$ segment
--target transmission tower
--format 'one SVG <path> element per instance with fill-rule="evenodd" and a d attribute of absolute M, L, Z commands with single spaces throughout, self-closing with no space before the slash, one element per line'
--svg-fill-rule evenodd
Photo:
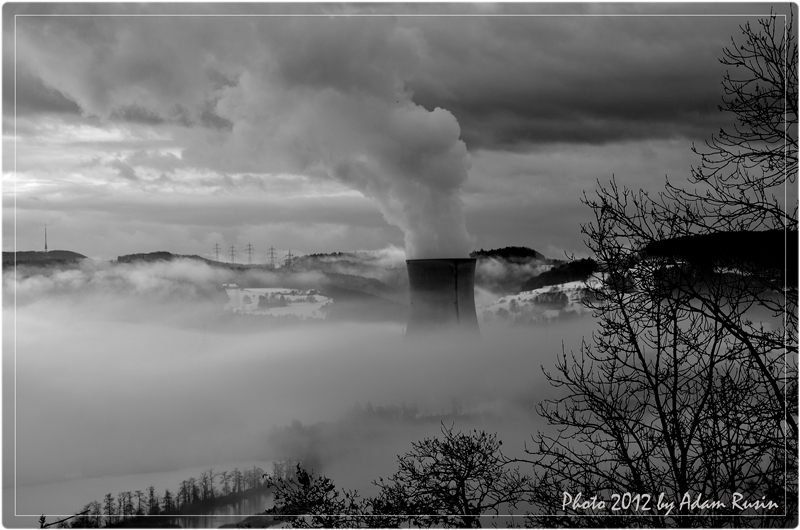
<path fill-rule="evenodd" d="M 230 248 L 231 263 L 235 263 L 235 256 L 236 252 L 234 247 L 233 244 Z"/>
<path fill-rule="evenodd" d="M 215 243 L 214 251 L 215 253 L 217 263 L 219 260 L 220 247 L 218 243 Z"/>
<path fill-rule="evenodd" d="M 254 250 L 251 244 L 249 242 L 246 248 L 246 251 L 248 255 L 248 264 L 252 264 L 252 258 L 253 250 Z"/>
<path fill-rule="evenodd" d="M 268 253 L 269 265 L 271 269 L 275 269 L 275 265 L 277 257 L 277 253 L 274 247 L 272 246 L 268 249 Z"/>
<path fill-rule="evenodd" d="M 46 254 L 48 252 L 47 237 L 47 231 L 46 224 L 45 222 L 44 241 L 44 250 Z"/>
<path fill-rule="evenodd" d="M 293 260 L 297 257 L 292 255 L 291 250 L 289 250 L 287 255 L 285 258 L 284 262 L 284 266 L 288 268 L 292 268 Z"/>

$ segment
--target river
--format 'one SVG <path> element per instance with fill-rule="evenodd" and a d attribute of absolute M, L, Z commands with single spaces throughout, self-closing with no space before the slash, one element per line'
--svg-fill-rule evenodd
<path fill-rule="evenodd" d="M 175 495 L 181 482 L 192 477 L 197 478 L 202 472 L 212 468 L 216 471 L 239 469 L 245 471 L 257 466 L 266 471 L 272 470 L 272 463 L 267 461 L 244 461 L 215 465 L 195 467 L 159 472 L 75 479 L 20 487 L 16 491 L 16 500 L 13 487 L 3 489 L 5 526 L 33 528 L 38 527 L 38 517 L 42 514 L 48 514 L 48 522 L 77 513 L 86 504 L 95 500 L 101 503 L 105 493 L 111 493 L 116 500 L 117 493 L 124 491 L 146 490 L 151 485 L 161 497 L 167 488 Z M 176 517 L 174 522 L 180 526 L 193 528 L 216 527 L 242 519 L 265 510 L 270 495 L 260 494 L 252 498 L 244 499 L 231 505 L 216 508 L 208 514 Z M 16 506 L 17 516 L 9 526 L 9 512 Z M 242 514 L 239 519 L 232 516 Z"/>

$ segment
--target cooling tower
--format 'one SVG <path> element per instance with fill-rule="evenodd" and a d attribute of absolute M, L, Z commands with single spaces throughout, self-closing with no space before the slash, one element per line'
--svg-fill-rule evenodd
<path fill-rule="evenodd" d="M 424 332 L 451 328 L 478 333 L 479 329 L 474 299 L 474 280 L 476 260 L 472 258 L 451 258 L 446 259 L 415 259 L 406 261 L 410 288 L 410 312 L 406 334 L 410 337 Z"/>

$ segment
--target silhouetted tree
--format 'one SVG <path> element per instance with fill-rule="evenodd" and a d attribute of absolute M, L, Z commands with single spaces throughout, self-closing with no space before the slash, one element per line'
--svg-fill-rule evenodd
<path fill-rule="evenodd" d="M 275 508 L 270 511 L 296 528 L 396 527 L 402 524 L 414 524 L 419 526 L 480 527 L 480 515 L 497 515 L 523 501 L 532 484 L 529 478 L 522 475 L 502 453 L 496 436 L 482 431 L 453 432 L 452 427 L 442 426 L 443 438 L 426 439 L 412 444 L 412 451 L 398 457 L 398 471 L 388 479 L 380 479 L 374 483 L 381 489 L 376 497 L 362 499 L 356 491 L 340 489 L 328 478 L 307 472 L 297 465 L 294 477 L 269 479 L 275 496 Z"/>
<path fill-rule="evenodd" d="M 222 494 L 227 496 L 230 492 L 231 473 L 227 471 L 224 471 L 219 474 L 222 486 Z"/>
<path fill-rule="evenodd" d="M 145 495 L 142 490 L 136 490 L 134 494 L 137 500 L 136 515 L 142 515 L 145 513 L 143 509 L 143 502 Z"/>
<path fill-rule="evenodd" d="M 201 472 L 198 482 L 200 486 L 201 494 L 201 498 L 205 501 L 211 497 L 211 488 L 212 474 L 211 470 Z"/>
<path fill-rule="evenodd" d="M 156 494 L 154 486 L 150 485 L 147 490 L 148 494 L 147 504 L 148 506 L 148 515 L 158 515 L 159 511 L 159 499 L 157 494 Z"/>
<path fill-rule="evenodd" d="M 102 509 L 97 501 L 93 501 L 83 506 L 83 507 L 79 514 L 74 517 L 68 527 L 77 528 L 96 528 L 100 527 L 102 521 L 99 519 L 101 518 L 92 516 L 94 512 L 98 512 Z"/>
<path fill-rule="evenodd" d="M 168 513 L 174 511 L 174 504 L 173 497 L 169 489 L 166 489 L 162 500 L 163 504 L 163 511 Z"/>
<path fill-rule="evenodd" d="M 177 496 L 178 503 L 178 507 L 185 506 L 190 503 L 190 491 L 187 480 L 183 480 L 180 484 Z"/>
<path fill-rule="evenodd" d="M 129 491 L 124 493 L 125 502 L 124 507 L 124 511 L 129 517 L 134 515 L 133 494 Z"/>
<path fill-rule="evenodd" d="M 388 479 L 380 479 L 373 484 L 380 487 L 380 494 L 370 501 L 376 514 L 411 515 L 412 523 L 427 525 L 431 524 L 458 527 L 481 527 L 481 515 L 497 515 L 515 508 L 526 496 L 532 485 L 530 478 L 523 475 L 501 451 L 502 442 L 495 435 L 484 431 L 456 432 L 443 424 L 441 428 L 442 438 L 429 438 L 413 443 L 411 451 L 398 458 L 398 470 Z M 399 521 L 389 518 L 382 522 L 391 524 Z"/>
<path fill-rule="evenodd" d="M 124 521 L 127 514 L 126 509 L 126 501 L 127 497 L 124 492 L 119 492 L 117 495 L 117 509 L 120 522 Z"/>
<path fill-rule="evenodd" d="M 670 186 L 669 190 L 682 202 L 692 206 L 698 217 L 692 222 L 713 231 L 731 231 L 781 229 L 797 230 L 797 205 L 782 203 L 783 187 L 787 182 L 794 184 L 798 169 L 797 116 L 798 86 L 797 70 L 798 54 L 795 30 L 793 26 L 794 6 L 790 6 L 790 14 L 785 17 L 774 15 L 759 20 L 754 28 L 749 22 L 740 27 L 744 37 L 724 50 L 721 62 L 732 69 L 727 71 L 723 80 L 724 96 L 720 110 L 736 118 L 736 125 L 731 129 L 722 129 L 701 148 L 692 147 L 701 157 L 701 164 L 692 171 L 693 182 L 706 185 L 699 190 Z"/>
<path fill-rule="evenodd" d="M 588 245 L 603 266 L 602 286 L 592 290 L 590 301 L 601 327 L 576 355 L 563 353 L 549 381 L 564 392 L 560 398 L 544 402 L 539 410 L 558 433 L 538 433 L 529 449 L 538 481 L 532 497 L 539 512 L 551 517 L 530 522 L 550 526 L 784 526 L 797 518 L 797 403 L 787 396 L 797 396 L 797 284 L 794 269 L 787 275 L 785 256 L 774 248 L 749 254 L 745 248 L 687 254 L 683 245 L 666 245 L 679 238 L 715 237 L 750 230 L 769 238 L 773 230 L 788 230 L 788 237 L 797 238 L 797 205 L 784 204 L 782 186 L 794 180 L 797 169 L 797 52 L 794 33 L 779 27 L 777 16 L 759 21 L 760 31 L 742 25 L 745 43 L 726 49 L 723 62 L 745 72 L 726 75 L 723 111 L 733 113 L 737 127 L 712 139 L 692 177 L 700 189 L 683 189 L 668 183 L 665 192 L 655 196 L 619 188 L 613 180 L 584 201 L 593 209 L 596 221 L 584 227 Z M 609 500 L 612 494 L 662 494 L 675 505 L 669 514 L 651 499 L 646 513 L 639 509 L 644 499 L 617 513 L 562 506 L 564 492 L 591 494 Z M 732 494 L 741 492 L 745 499 L 776 503 L 774 509 L 739 510 L 733 506 Z M 725 503 L 713 510 L 696 510 L 677 504 L 687 496 Z"/>
<path fill-rule="evenodd" d="M 288 479 L 280 478 L 270 481 L 275 498 L 275 506 L 267 512 L 274 514 L 294 528 L 353 528 L 365 526 L 367 522 L 368 505 L 354 491 L 337 489 L 333 482 L 325 476 L 316 476 L 302 469 L 298 463 L 294 476 Z"/>
<path fill-rule="evenodd" d="M 243 490 L 243 476 L 241 472 L 238 468 L 234 468 L 233 473 L 233 477 L 234 491 L 239 492 Z"/>
<path fill-rule="evenodd" d="M 103 505 L 103 512 L 106 517 L 106 526 L 110 525 L 114 523 L 116 518 L 116 507 L 114 498 L 111 493 L 107 493 L 104 498 Z"/>

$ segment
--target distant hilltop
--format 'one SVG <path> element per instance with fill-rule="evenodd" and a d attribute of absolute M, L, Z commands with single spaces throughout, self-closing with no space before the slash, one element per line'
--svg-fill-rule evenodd
<path fill-rule="evenodd" d="M 118 256 L 116 261 L 120 263 L 150 262 L 161 261 L 170 261 L 180 259 L 196 260 L 205 263 L 210 266 L 237 269 L 252 267 L 253 268 L 263 268 L 267 265 L 249 265 L 238 263 L 219 262 L 207 259 L 197 255 L 186 255 L 176 254 L 166 251 L 156 251 L 148 253 L 138 253 Z"/>
<path fill-rule="evenodd" d="M 3 265 L 13 265 L 15 261 L 15 253 L 16 255 L 16 264 L 45 263 L 51 262 L 62 263 L 76 262 L 87 258 L 86 256 L 72 251 L 62 250 L 53 250 L 48 252 L 40 251 L 25 251 L 9 252 L 3 251 Z"/>
<path fill-rule="evenodd" d="M 507 261 L 518 261 L 541 260 L 546 260 L 545 256 L 533 249 L 522 247 L 513 246 L 487 250 L 481 249 L 470 253 L 470 258 L 501 258 Z"/>
<path fill-rule="evenodd" d="M 155 252 L 130 254 L 116 257 L 118 262 L 152 261 L 169 261 L 182 258 L 187 259 L 195 259 L 203 261 L 210 261 L 196 255 L 178 255 L 165 251 L 157 251 Z"/>

